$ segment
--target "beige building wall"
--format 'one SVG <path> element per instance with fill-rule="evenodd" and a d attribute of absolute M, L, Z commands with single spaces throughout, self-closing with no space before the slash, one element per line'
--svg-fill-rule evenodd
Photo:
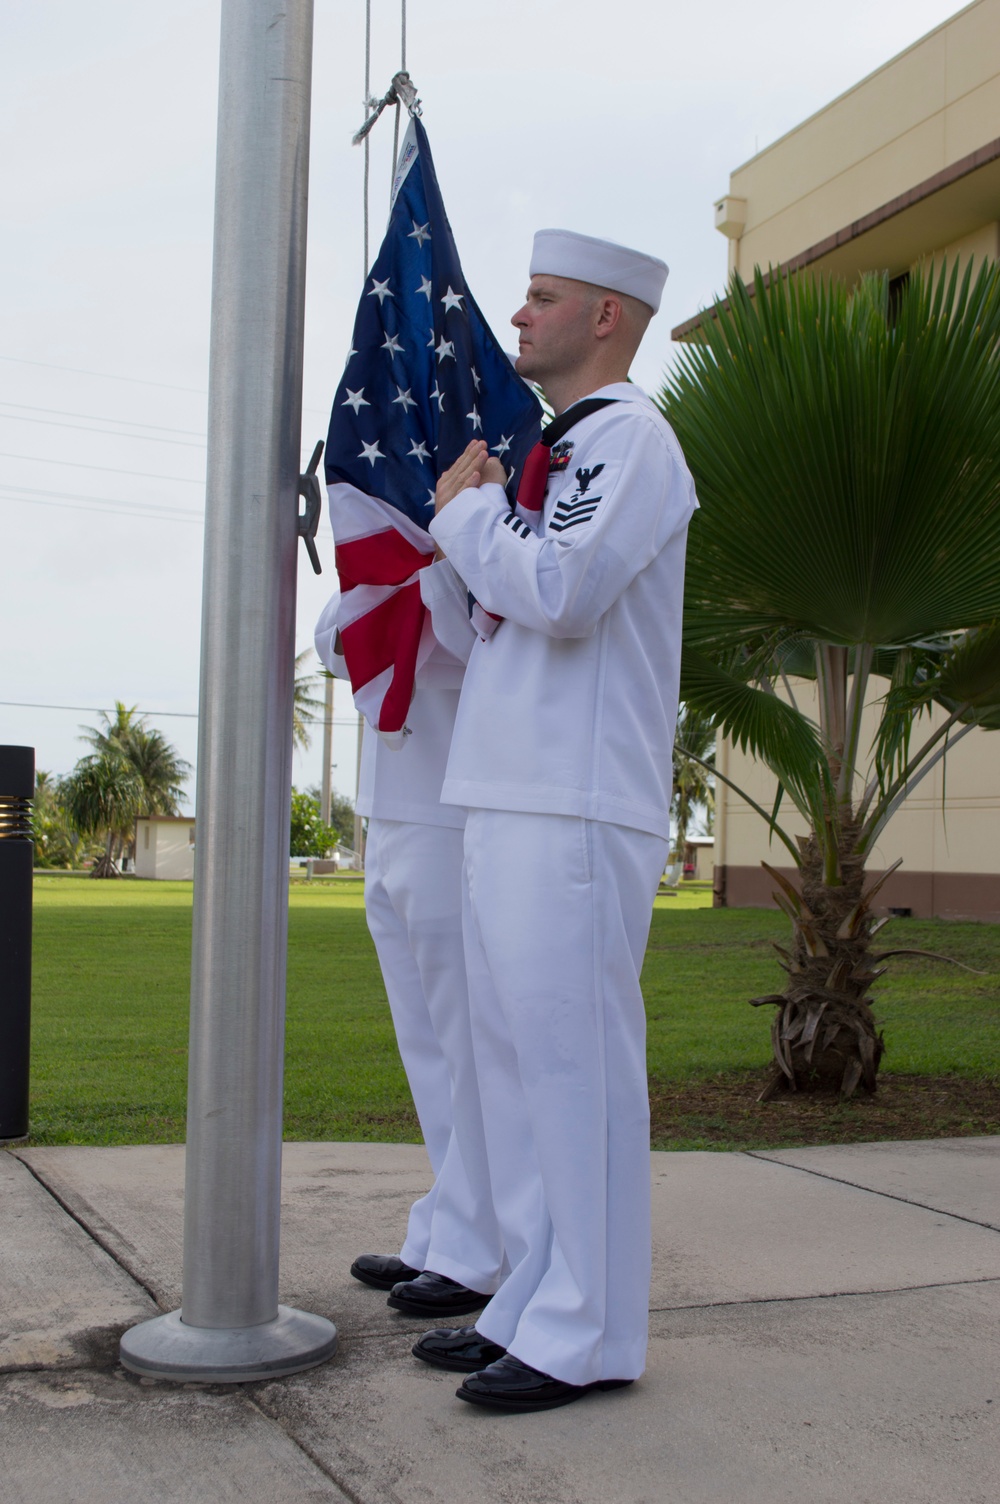
<path fill-rule="evenodd" d="M 143 818 L 137 821 L 136 834 L 136 875 L 141 878 L 165 880 L 192 880 L 194 869 L 194 820 L 190 818 L 161 816 Z"/>
<path fill-rule="evenodd" d="M 1000 0 L 978 0 L 730 174 L 729 198 L 745 205 L 743 233 L 730 237 L 729 266 L 749 280 L 755 268 L 783 264 L 847 232 L 866 216 L 911 195 L 916 187 L 948 172 L 1000 138 Z M 931 207 L 924 199 L 901 209 L 857 239 L 873 234 L 880 244 L 846 251 L 849 240 L 816 258 L 849 275 L 866 266 L 885 265 L 893 276 L 910 268 L 929 248 L 941 248 L 940 227 L 945 227 L 945 244 L 957 247 L 970 237 L 995 256 L 1000 162 L 996 160 L 963 177 L 975 179 L 940 186 L 948 201 Z"/>
<path fill-rule="evenodd" d="M 1000 734 L 974 729 L 963 737 L 940 763 L 916 787 L 882 832 L 867 865 L 876 874 L 901 858 L 903 865 L 882 891 L 881 913 L 892 907 L 908 907 L 918 916 L 985 918 L 1000 921 Z M 790 874 L 795 867 L 782 841 L 770 835 L 761 814 L 719 779 L 716 794 L 716 898 L 731 906 L 770 904 L 774 884 L 760 866 L 762 860 Z M 769 812 L 772 808 L 778 782 L 766 767 L 724 741 L 718 752 L 719 771 Z M 944 712 L 936 708 L 914 726 L 910 749 L 915 751 L 945 719 Z M 818 716 L 815 684 L 807 682 L 793 685 L 798 707 L 816 721 Z M 862 746 L 870 747 L 877 720 L 877 700 L 888 685 L 876 682 L 865 717 Z M 807 827 L 786 798 L 777 819 L 793 838 L 806 833 Z"/>
<path fill-rule="evenodd" d="M 730 174 L 729 193 L 715 204 L 715 224 L 729 240 L 729 267 L 750 282 L 756 267 L 838 277 L 852 283 L 866 271 L 886 271 L 895 278 L 932 261 L 1000 259 L 1000 0 L 977 0 Z M 877 871 L 901 856 L 904 865 L 883 891 L 885 906 L 908 907 L 918 914 L 1000 919 L 1000 735 L 976 730 L 921 784 L 887 828 L 871 861 Z M 716 901 L 737 904 L 769 903 L 772 884 L 760 868 L 761 859 L 790 870 L 791 859 L 750 806 L 724 789 L 717 788 Z M 718 749 L 718 767 L 769 810 L 776 786 L 768 771 L 724 743 Z M 699 313 L 673 331 L 675 339 L 691 336 L 702 319 Z M 803 829 L 785 806 L 784 817 L 797 834 Z"/>

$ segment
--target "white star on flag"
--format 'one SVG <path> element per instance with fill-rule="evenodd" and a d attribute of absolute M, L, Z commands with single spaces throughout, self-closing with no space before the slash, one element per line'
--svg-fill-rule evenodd
<path fill-rule="evenodd" d="M 501 434 L 501 438 L 500 443 L 492 447 L 492 452 L 499 457 L 503 456 L 511 446 L 511 438 Z"/>
<path fill-rule="evenodd" d="M 342 590 L 334 612 L 357 707 L 374 729 L 401 740 L 421 671 L 434 640 L 421 586 L 436 551 L 427 530 L 435 510 L 435 481 L 475 438 L 484 450 L 501 439 L 505 468 L 521 463 L 538 438 L 541 408 L 486 324 L 465 281 L 420 121 L 412 118 L 402 145 L 386 237 L 375 259 L 358 279 L 358 302 L 349 364 L 337 385 L 324 461 Z M 482 628 L 471 602 L 473 627 Z"/>

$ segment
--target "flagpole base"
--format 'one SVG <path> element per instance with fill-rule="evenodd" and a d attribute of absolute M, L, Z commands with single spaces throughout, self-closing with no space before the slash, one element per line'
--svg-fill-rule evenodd
<path fill-rule="evenodd" d="M 125 1332 L 120 1343 L 120 1360 L 126 1369 L 142 1377 L 180 1382 L 240 1383 L 279 1378 L 322 1363 L 335 1354 L 338 1338 L 336 1326 L 320 1316 L 279 1305 L 277 1316 L 270 1322 L 242 1328 L 210 1328 L 185 1325 L 178 1310 L 144 1322 Z"/>

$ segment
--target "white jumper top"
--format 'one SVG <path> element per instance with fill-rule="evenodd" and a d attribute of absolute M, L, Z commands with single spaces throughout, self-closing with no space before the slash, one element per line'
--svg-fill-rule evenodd
<path fill-rule="evenodd" d="M 464 663 L 456 653 L 467 653 L 474 638 L 462 589 L 463 612 L 456 612 L 449 641 L 455 652 L 436 642 L 429 658 L 417 672 L 413 698 L 407 716 L 408 734 L 400 745 L 391 745 L 366 723 L 363 734 L 357 813 L 364 817 L 462 829 L 465 823 L 465 810 L 441 802 L 441 791 L 464 672 Z M 334 651 L 339 596 L 337 592 L 324 609 L 315 629 L 314 643 L 322 664 L 339 678 L 349 679 L 344 659 Z M 427 577 L 442 573 L 453 579 L 451 567 L 439 562 L 421 572 Z"/>
<path fill-rule="evenodd" d="M 577 423 L 553 449 L 545 500 L 535 529 L 513 513 L 499 484 L 464 490 L 434 519 L 429 530 L 481 606 L 504 619 L 491 637 L 475 641 L 466 672 L 441 798 L 447 803 L 480 808 L 573 815 L 605 821 L 669 837 L 673 739 L 678 697 L 686 529 L 697 504 L 692 480 L 673 432 L 645 393 L 630 383 L 607 386 L 592 395 L 619 399 Z"/>

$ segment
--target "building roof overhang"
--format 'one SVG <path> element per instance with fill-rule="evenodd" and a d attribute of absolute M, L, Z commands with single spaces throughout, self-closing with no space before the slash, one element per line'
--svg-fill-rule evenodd
<path fill-rule="evenodd" d="M 808 267 L 814 272 L 854 282 L 863 272 L 886 268 L 891 276 L 902 274 L 943 243 L 952 243 L 981 226 L 1000 218 L 1000 138 L 995 139 L 910 189 L 787 260 L 766 275 L 786 275 Z M 714 309 L 706 309 L 671 330 L 673 341 L 684 341 L 697 331 L 705 317 L 714 317 Z"/>

